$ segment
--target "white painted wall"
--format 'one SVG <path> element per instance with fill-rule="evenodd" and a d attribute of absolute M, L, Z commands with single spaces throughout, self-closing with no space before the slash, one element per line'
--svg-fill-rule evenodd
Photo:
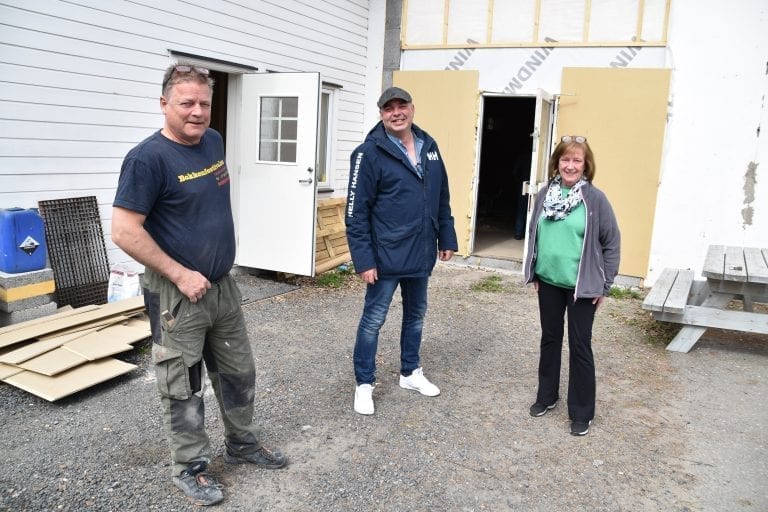
<path fill-rule="evenodd" d="M 735 5 L 716 0 L 690 2 L 675 0 L 672 4 L 667 48 L 646 47 L 632 50 L 625 48 L 491 48 L 471 50 L 415 50 L 403 52 L 402 70 L 475 69 L 480 71 L 480 87 L 483 91 L 535 95 L 537 88 L 559 95 L 562 67 L 659 67 L 672 69 L 670 107 L 653 235 L 647 284 L 651 286 L 663 268 L 670 266 L 694 269 L 699 276 L 707 246 L 714 243 L 767 247 L 768 240 L 768 117 L 768 4 L 763 0 L 741 0 Z M 754 182 L 748 178 L 748 170 L 756 165 Z"/>
<path fill-rule="evenodd" d="M 339 86 L 332 180 L 336 195 L 345 195 L 350 152 L 362 139 L 370 69 L 369 5 L 367 0 L 283 0 L 279 2 L 229 2 L 222 0 L 138 0 L 131 2 L 112 0 L 4 0 L 0 6 L 0 169 L 0 207 L 35 207 L 39 200 L 96 195 L 111 264 L 129 260 L 110 240 L 111 206 L 122 160 L 130 148 L 163 125 L 159 107 L 160 81 L 174 51 L 256 67 L 261 71 L 319 71 L 324 80 Z"/>
<path fill-rule="evenodd" d="M 708 244 L 729 244 L 768 247 L 768 94 L 768 3 L 762 0 L 742 0 L 733 4 L 712 0 L 694 2 L 673 1 L 669 37 L 668 65 L 672 68 L 671 104 L 650 261 L 650 283 L 666 267 L 692 268 L 699 276 Z M 746 176 L 751 163 L 756 164 L 756 182 L 752 186 Z M 742 212 L 746 207 L 752 210 L 747 220 Z"/>

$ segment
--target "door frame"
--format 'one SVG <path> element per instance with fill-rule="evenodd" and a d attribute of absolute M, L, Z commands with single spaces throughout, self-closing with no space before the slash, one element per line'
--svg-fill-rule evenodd
<path fill-rule="evenodd" d="M 524 239 L 523 262 L 527 256 L 528 246 L 527 227 L 530 220 L 538 182 L 537 178 L 538 162 L 542 162 L 546 169 L 552 149 L 552 138 L 555 128 L 558 96 L 539 89 L 536 95 L 530 94 L 514 94 L 489 91 L 481 91 L 480 95 L 481 99 L 478 111 L 477 127 L 484 127 L 485 103 L 486 98 L 527 98 L 536 100 L 536 107 L 534 115 L 534 132 L 530 135 L 535 138 L 532 142 L 531 172 L 530 179 L 534 181 L 534 186 L 528 185 L 529 193 L 529 200 L 526 224 L 526 235 Z M 473 206 L 470 224 L 470 234 L 468 250 L 468 256 L 474 253 L 478 203 L 483 131 L 478 129 L 476 148 L 475 168 L 472 180 L 472 202 Z M 543 101 L 549 101 L 549 122 L 546 130 L 542 130 L 540 124 Z M 538 144 L 542 133 L 545 134 L 544 144 Z"/>

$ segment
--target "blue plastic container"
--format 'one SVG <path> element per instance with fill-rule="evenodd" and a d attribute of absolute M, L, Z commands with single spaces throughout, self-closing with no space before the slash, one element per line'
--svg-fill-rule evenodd
<path fill-rule="evenodd" d="M 32 209 L 14 208 L 0 209 L 0 271 L 8 273 L 17 273 L 33 271 L 43 269 L 46 265 L 47 251 L 45 242 L 44 223 L 38 212 Z"/>

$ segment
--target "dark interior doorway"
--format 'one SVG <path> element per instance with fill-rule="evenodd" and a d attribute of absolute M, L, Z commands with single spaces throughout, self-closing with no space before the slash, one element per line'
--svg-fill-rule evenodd
<path fill-rule="evenodd" d="M 532 144 L 536 99 L 531 97 L 485 97 L 484 102 L 480 162 L 473 255 L 503 259 L 522 260 L 523 248 L 523 239 L 526 233 L 525 224 L 528 196 L 522 194 L 523 185 L 530 177 Z"/>
<path fill-rule="evenodd" d="M 228 82 L 229 76 L 227 73 L 214 70 L 210 70 L 210 75 L 214 82 L 214 87 L 212 101 L 211 118 L 210 127 L 219 132 L 223 138 L 225 147 L 227 135 L 226 131 L 227 119 Z"/>

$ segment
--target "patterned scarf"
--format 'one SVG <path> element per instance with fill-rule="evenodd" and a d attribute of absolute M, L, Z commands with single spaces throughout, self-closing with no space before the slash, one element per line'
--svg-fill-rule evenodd
<path fill-rule="evenodd" d="M 544 217 L 550 220 L 561 220 L 567 217 L 573 209 L 579 205 L 583 200 L 581 189 L 587 182 L 586 178 L 582 177 L 570 190 L 566 197 L 562 197 L 561 184 L 561 176 L 557 174 L 548 188 L 543 205 L 544 209 Z"/>

